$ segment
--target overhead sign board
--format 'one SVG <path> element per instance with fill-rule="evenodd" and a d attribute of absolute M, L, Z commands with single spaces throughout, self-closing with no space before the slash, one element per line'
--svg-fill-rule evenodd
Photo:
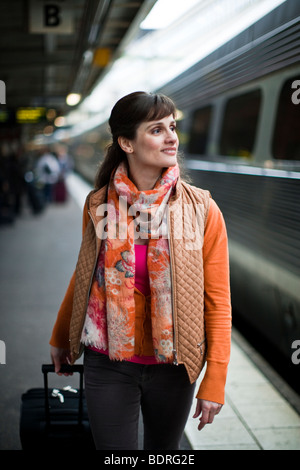
<path fill-rule="evenodd" d="M 99 48 L 95 50 L 93 58 L 93 65 L 95 65 L 99 67 L 106 67 L 108 64 L 111 58 L 111 50 L 108 48 Z"/>
<path fill-rule="evenodd" d="M 27 107 L 23 108 L 18 108 L 16 111 L 16 121 L 19 123 L 36 123 L 38 122 L 45 117 L 46 109 L 42 107 L 30 108 L 31 107 Z"/>
<path fill-rule="evenodd" d="M 56 0 L 52 1 L 46 0 L 30 0 L 29 7 L 29 32 L 36 34 L 46 33 L 63 34 L 72 34 L 74 31 L 74 9 L 70 0 Z"/>

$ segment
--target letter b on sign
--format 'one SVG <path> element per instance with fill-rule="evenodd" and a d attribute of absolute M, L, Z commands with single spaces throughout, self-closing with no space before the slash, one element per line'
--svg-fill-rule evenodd
<path fill-rule="evenodd" d="M 75 3 L 70 0 L 28 0 L 30 8 L 29 11 L 29 32 L 35 34 L 44 34 L 48 33 L 59 34 L 72 34 L 74 31 L 74 17 L 76 9 Z"/>
<path fill-rule="evenodd" d="M 47 4 L 45 5 L 44 6 L 44 22 L 45 26 L 50 27 L 55 27 L 59 25 L 60 24 L 60 20 L 59 16 L 60 10 L 59 6 L 51 4 Z"/>

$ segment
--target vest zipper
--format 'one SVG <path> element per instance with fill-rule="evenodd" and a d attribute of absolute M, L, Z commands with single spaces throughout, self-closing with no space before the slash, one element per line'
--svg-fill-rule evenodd
<path fill-rule="evenodd" d="M 93 278 L 95 270 L 97 264 L 98 254 L 98 238 L 96 233 L 96 229 L 94 221 L 90 212 L 88 212 L 89 215 L 94 227 L 96 239 L 95 262 L 94 260 L 93 271 L 90 280 L 88 292 L 88 296 L 87 303 L 88 305 L 89 296 L 93 280 Z"/>
<path fill-rule="evenodd" d="M 85 313 L 87 310 L 89 299 L 94 274 L 97 263 L 98 256 L 98 252 L 97 247 L 98 249 L 98 245 L 97 234 L 96 237 L 96 242 L 95 259 L 92 272 L 90 279 L 87 296 L 86 300 Z M 86 314 L 83 318 L 82 324 L 80 330 L 80 335 L 81 337 L 83 327 L 85 322 Z M 95 224 L 91 214 L 88 210 L 88 212 L 89 216 L 93 224 L 95 232 L 96 232 Z M 80 348 L 78 348 L 78 353 L 80 352 Z M 79 343 L 80 345 L 80 341 L 79 339 Z"/>
<path fill-rule="evenodd" d="M 170 262 L 170 266 L 171 282 L 171 286 L 172 308 L 173 330 L 173 365 L 177 365 L 178 367 L 178 359 L 176 345 L 177 337 L 176 337 L 175 316 L 174 292 L 174 279 L 172 266 L 173 252 L 173 247 L 170 234 L 171 232 L 170 227 L 171 229 L 170 216 L 170 211 L 168 211 L 168 219 L 167 217 L 168 225 L 169 240 Z"/>
<path fill-rule="evenodd" d="M 202 346 L 205 342 L 207 340 L 205 339 L 203 340 L 199 343 L 197 343 L 197 346 L 200 350 L 200 354 L 203 355 L 203 351 Z"/>

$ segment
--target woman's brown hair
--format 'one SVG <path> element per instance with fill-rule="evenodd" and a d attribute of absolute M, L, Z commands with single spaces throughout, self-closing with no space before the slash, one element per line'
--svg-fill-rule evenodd
<path fill-rule="evenodd" d="M 160 119 L 170 115 L 176 116 L 176 107 L 172 100 L 166 96 L 161 94 L 155 94 L 143 92 L 135 92 L 121 98 L 115 105 L 112 110 L 109 120 L 109 124 L 112 136 L 112 142 L 107 149 L 105 157 L 98 171 L 95 182 L 95 188 L 99 189 L 109 183 L 111 174 L 116 167 L 123 161 L 127 161 L 126 154 L 121 148 L 118 143 L 118 138 L 122 136 L 130 140 L 135 139 L 137 129 L 142 122 L 147 122 Z"/>

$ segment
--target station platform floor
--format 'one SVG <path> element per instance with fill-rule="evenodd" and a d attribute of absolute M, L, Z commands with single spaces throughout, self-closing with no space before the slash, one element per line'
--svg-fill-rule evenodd
<path fill-rule="evenodd" d="M 81 238 L 81 211 L 89 186 L 73 173 L 68 179 L 69 196 L 67 202 L 59 204 L 51 204 L 39 215 L 32 215 L 26 204 L 22 213 L 12 225 L 0 225 L 0 340 L 4 342 L 6 351 L 5 364 L 0 364 L 0 450 L 20 450 L 19 428 L 21 395 L 30 388 L 43 386 L 41 364 L 50 362 L 49 340 L 57 312 L 76 264 Z M 192 418 L 195 407 L 194 402 L 185 431 L 186 449 L 199 450 L 300 450 L 300 399 L 267 365 L 234 328 L 232 338 L 232 351 L 226 388 L 226 402 L 213 424 L 207 425 L 201 432 L 197 430 L 198 421 Z M 52 387 L 62 388 L 66 385 L 77 386 L 78 380 L 75 373 L 73 377 L 59 377 L 54 374 L 49 381 Z"/>

